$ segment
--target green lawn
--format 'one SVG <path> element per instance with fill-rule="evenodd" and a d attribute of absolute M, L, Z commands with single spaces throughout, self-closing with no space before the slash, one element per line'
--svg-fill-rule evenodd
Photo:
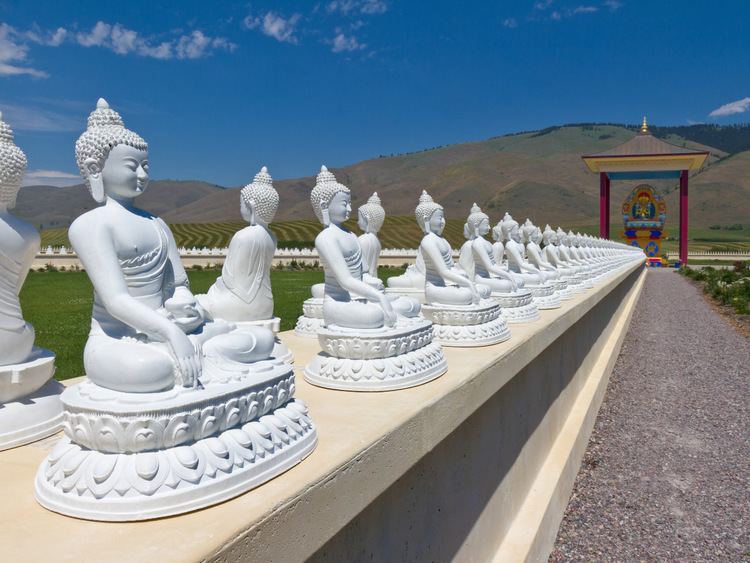
<path fill-rule="evenodd" d="M 56 378 L 60 380 L 83 375 L 83 350 L 89 330 L 93 296 L 93 289 L 85 272 L 35 272 L 31 271 L 21 292 L 21 302 L 25 319 L 34 325 L 36 332 L 36 345 L 52 350 L 56 355 Z M 297 317 L 302 313 L 302 302 L 310 296 L 310 286 L 323 281 L 323 270 L 285 271 L 273 270 L 271 276 L 275 307 L 275 314 L 281 318 L 281 330 L 293 330 Z M 221 272 L 217 270 L 192 270 L 188 272 L 193 293 L 205 293 Z M 399 268 L 381 268 L 379 274 L 382 279 L 402 273 Z"/>

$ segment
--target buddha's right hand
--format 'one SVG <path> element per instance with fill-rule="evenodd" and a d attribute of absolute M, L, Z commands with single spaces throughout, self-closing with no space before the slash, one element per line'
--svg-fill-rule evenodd
<path fill-rule="evenodd" d="M 170 333 L 167 341 L 170 352 L 176 362 L 182 378 L 182 385 L 185 387 L 198 387 L 202 369 L 200 358 L 200 351 L 197 347 L 180 328 L 175 325 L 174 329 Z"/>
<path fill-rule="evenodd" d="M 393 308 L 389 299 L 383 293 L 383 297 L 381 299 L 381 304 L 384 314 L 384 322 L 386 326 L 391 327 L 395 326 L 397 321 L 397 315 Z"/>
<path fill-rule="evenodd" d="M 479 304 L 481 299 L 481 297 L 478 291 L 476 284 L 472 283 L 471 282 L 470 287 L 470 288 L 472 296 L 472 303 L 475 304 Z"/>

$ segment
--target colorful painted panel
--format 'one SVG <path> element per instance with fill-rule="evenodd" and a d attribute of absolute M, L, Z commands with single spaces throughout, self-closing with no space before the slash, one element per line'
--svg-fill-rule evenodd
<path fill-rule="evenodd" d="M 661 256 L 661 241 L 664 234 L 664 226 L 666 218 L 666 204 L 662 196 L 657 194 L 652 186 L 644 183 L 634 188 L 623 203 L 622 210 L 624 225 L 623 237 L 629 245 L 639 247 L 650 257 Z"/>

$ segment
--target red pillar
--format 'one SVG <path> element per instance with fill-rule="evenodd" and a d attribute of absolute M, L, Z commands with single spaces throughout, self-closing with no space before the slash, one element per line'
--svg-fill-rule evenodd
<path fill-rule="evenodd" d="M 606 172 L 600 172 L 600 237 L 608 239 L 610 234 L 609 221 L 610 197 L 610 179 Z"/>
<path fill-rule="evenodd" d="M 679 228 L 680 229 L 679 236 L 679 257 L 682 265 L 687 264 L 688 256 L 688 170 L 682 170 L 680 176 L 680 207 L 679 211 L 680 215 Z"/>

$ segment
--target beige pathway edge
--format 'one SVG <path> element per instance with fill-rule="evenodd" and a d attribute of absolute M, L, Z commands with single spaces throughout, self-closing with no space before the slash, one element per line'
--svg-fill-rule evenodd
<path fill-rule="evenodd" d="M 620 310 L 615 328 L 612 332 L 585 384 L 579 393 L 568 417 L 546 460 L 540 469 L 522 507 L 513 522 L 493 560 L 497 563 L 505 563 L 513 561 L 547 561 L 553 548 L 558 529 L 562 520 L 574 483 L 579 468 L 611 375 L 642 289 L 647 273 L 645 269 Z"/>
<path fill-rule="evenodd" d="M 13 508 L 0 514 L 0 545 L 7 560 L 39 560 L 53 556 L 56 561 L 79 561 L 94 556 L 100 561 L 159 559 L 160 563 L 205 559 L 231 561 L 246 558 L 261 561 L 298 561 L 311 555 L 480 407 L 484 403 L 640 267 L 636 265 L 553 311 L 543 311 L 540 322 L 512 326 L 512 340 L 497 345 L 473 350 L 445 350 L 450 369 L 445 376 L 417 388 L 385 393 L 355 393 L 320 389 L 306 383 L 297 369 L 297 396 L 308 403 L 319 431 L 319 446 L 306 461 L 259 488 L 217 506 L 180 516 L 146 522 L 113 524 L 81 521 L 51 513 L 38 506 L 33 498 L 33 478 L 38 465 L 54 443 L 53 439 L 0 453 L 0 491 L 5 505 Z M 291 347 L 300 368 L 318 351 L 318 342 L 283 333 L 282 338 Z"/>

